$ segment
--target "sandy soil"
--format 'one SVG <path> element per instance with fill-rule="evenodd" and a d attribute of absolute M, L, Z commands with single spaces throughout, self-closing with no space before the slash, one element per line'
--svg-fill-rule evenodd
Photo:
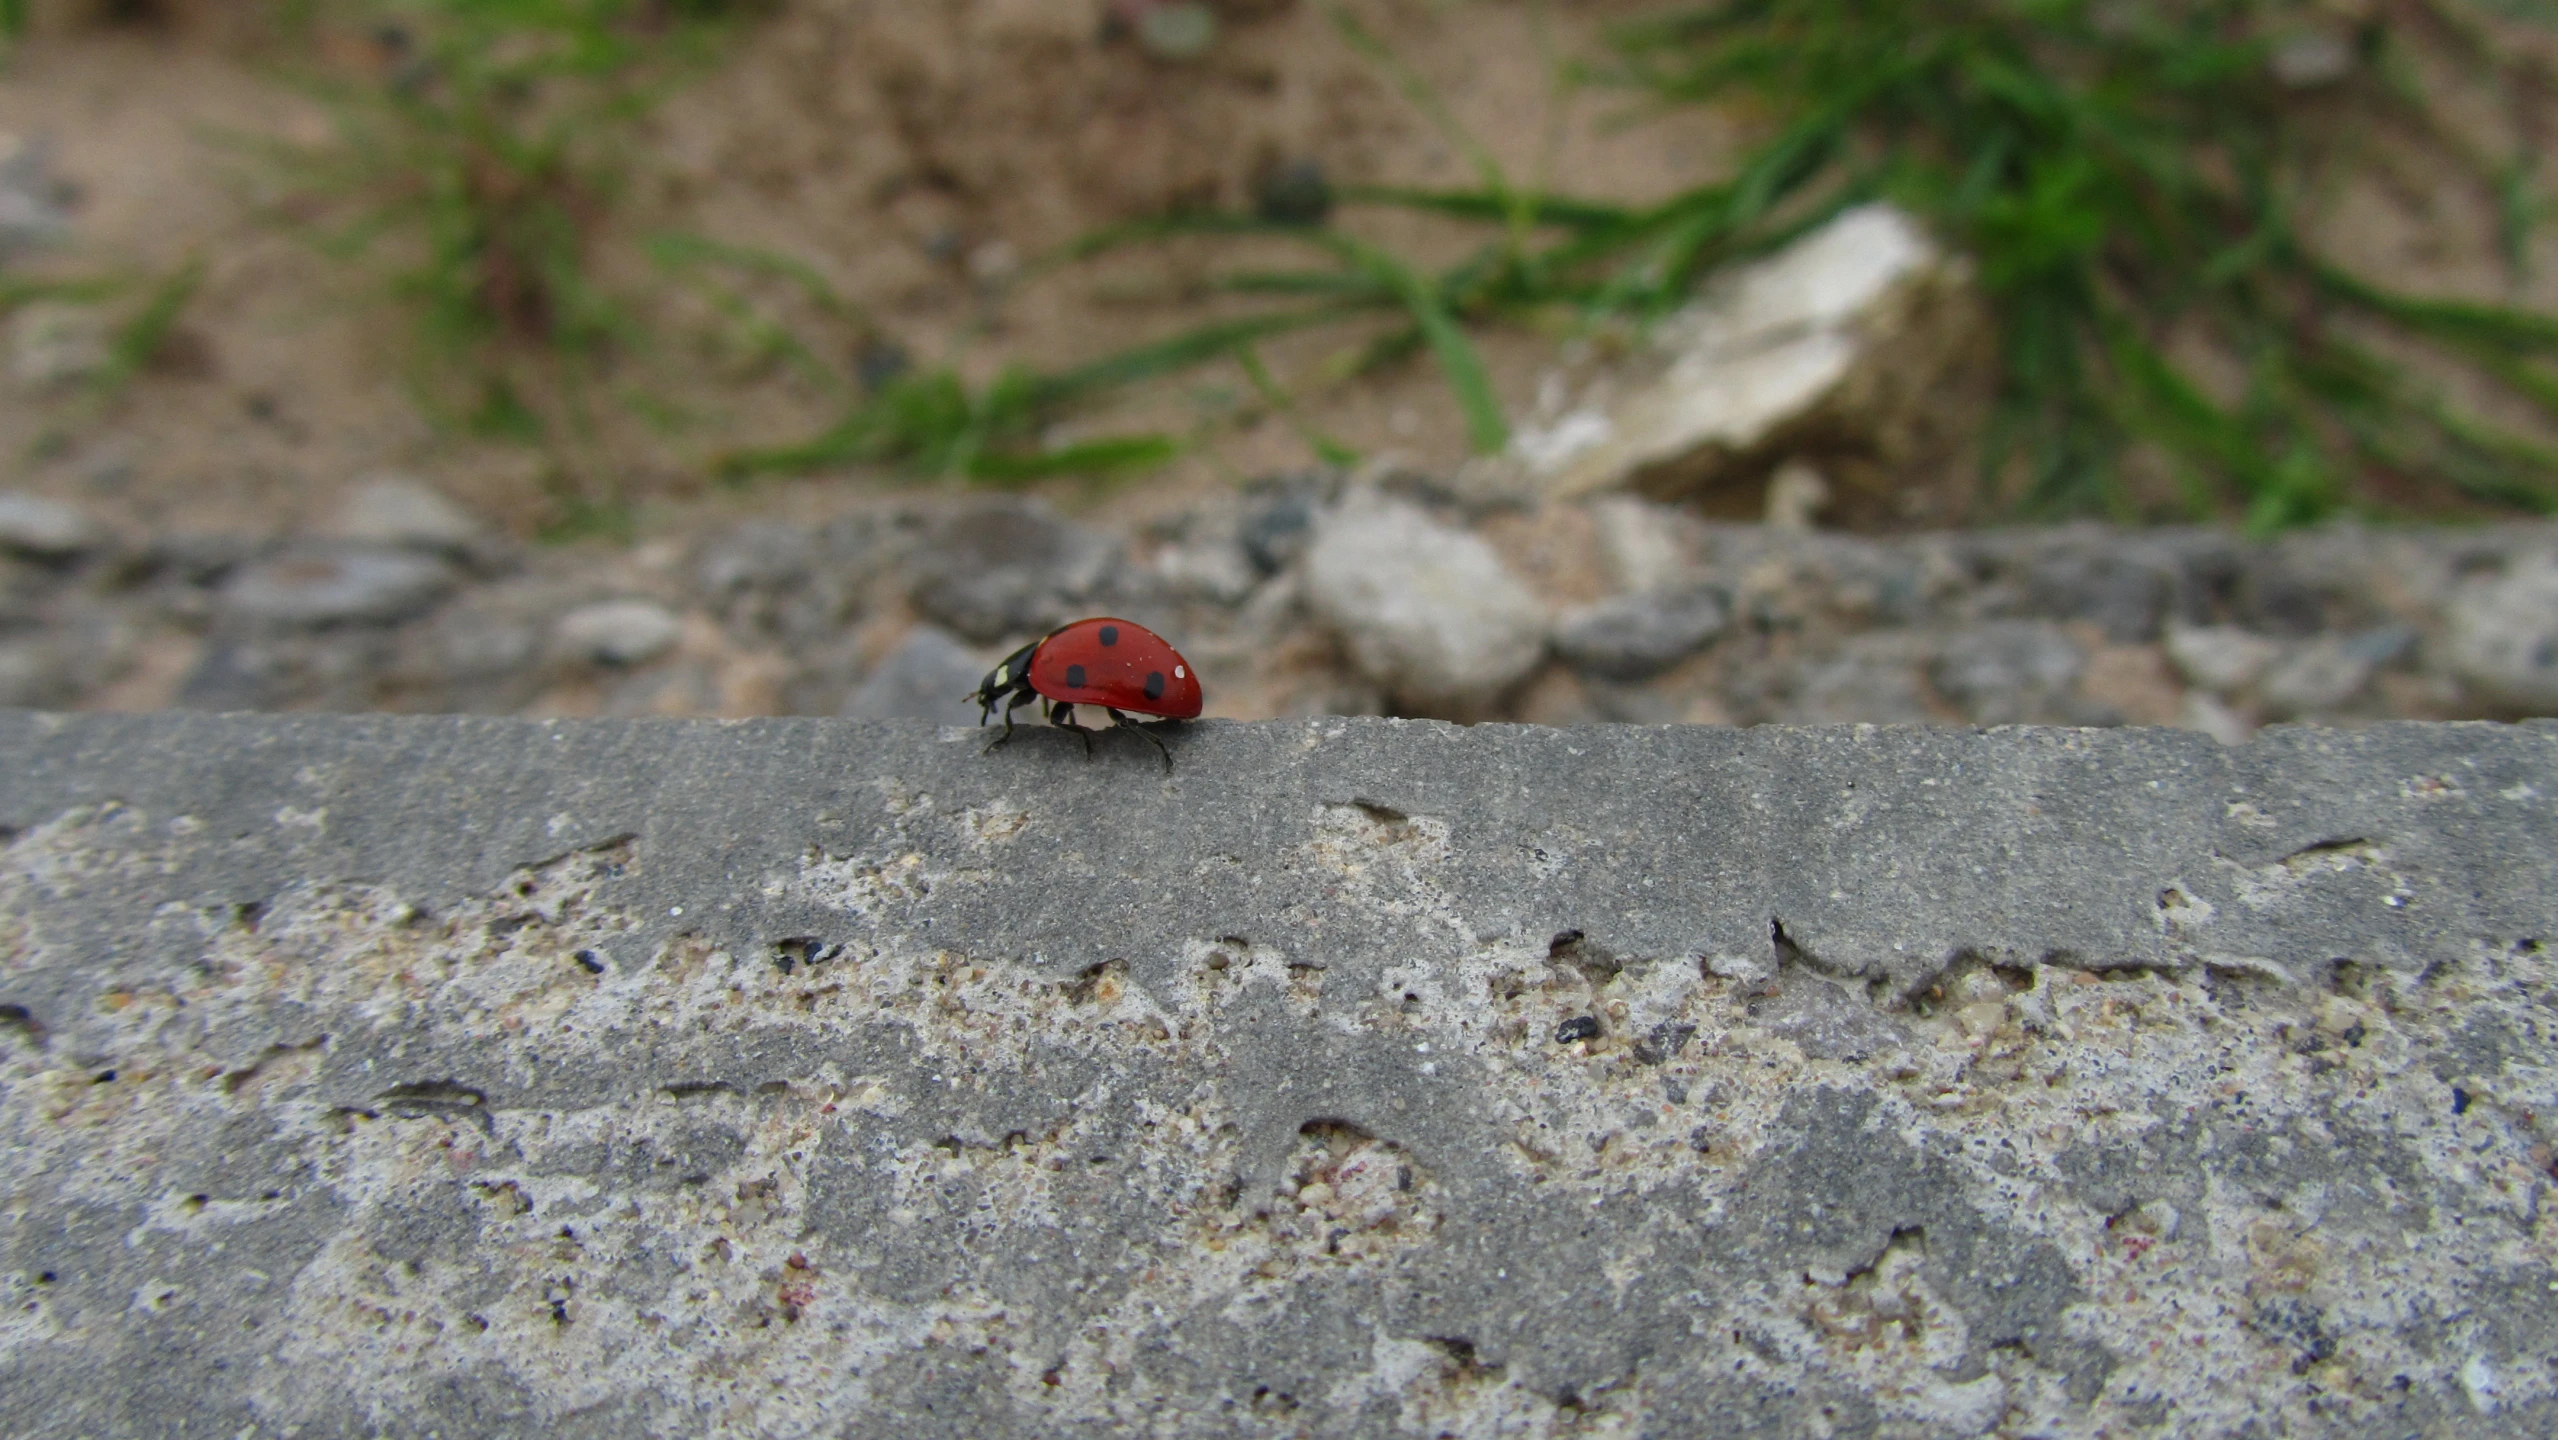
<path fill-rule="evenodd" d="M 1464 183 L 1469 164 L 1309 3 L 1243 4 L 1217 49 L 1200 62 L 1170 65 L 1100 37 L 1101 0 L 793 0 L 657 109 L 627 165 L 629 188 L 595 264 L 646 304 L 661 349 L 634 365 L 634 379 L 687 417 L 671 434 L 616 411 L 576 462 L 637 504 L 644 532 L 689 528 L 711 511 L 804 505 L 890 481 L 856 474 L 734 495 L 708 485 L 702 460 L 731 446 L 801 439 L 838 414 L 841 399 L 780 369 L 743 360 L 703 307 L 636 256 L 641 236 L 681 230 L 806 261 L 916 359 L 987 377 L 1009 363 L 1054 367 L 1178 330 L 1220 310 L 1198 287 L 1207 256 L 1175 245 L 1025 278 L 1024 262 L 1096 227 L 1193 203 L 1248 204 L 1256 174 L 1310 160 L 1337 181 Z M 475 441 L 428 417 L 406 384 L 403 329 L 371 270 L 326 259 L 281 219 L 309 200 L 255 150 L 259 140 L 326 145 L 337 119 L 272 49 L 244 43 L 236 23 L 183 22 L 42 33 L 0 67 L 0 130 L 45 138 L 78 197 L 73 237 L 36 272 L 162 274 L 201 256 L 207 278 L 184 314 L 182 345 L 112 403 L 0 381 L 0 482 L 71 496 L 138 527 L 265 531 L 293 525 L 366 471 L 401 468 L 525 532 L 551 513 L 544 453 Z M 1637 121 L 1622 98 L 1570 90 L 1563 73 L 1608 20 L 1643 7 L 1611 0 L 1365 0 L 1350 7 L 1436 88 L 1462 123 L 1515 177 L 1632 200 L 1695 183 L 1733 143 L 1727 124 L 1705 113 Z M 1297 428 L 1261 411 L 1243 377 L 1225 366 L 1147 387 L 1079 427 L 1159 426 L 1206 438 L 1192 457 L 1131 486 L 1055 486 L 1064 502 L 1132 520 L 1179 504 L 1199 487 L 1309 461 Z M 1335 332 L 1268 348 L 1272 369 L 1305 387 L 1303 419 L 1355 448 L 1448 465 L 1464 455 L 1462 421 L 1426 360 L 1349 383 L 1310 383 L 1357 335 Z M 1566 349 L 1554 335 L 1490 336 L 1486 354 L 1504 399 L 1523 414 Z M 1481 234 L 1368 209 L 1344 222 L 1412 257 L 1454 257 Z M 860 337 L 773 289 L 750 294 L 822 353 L 848 356 Z"/>

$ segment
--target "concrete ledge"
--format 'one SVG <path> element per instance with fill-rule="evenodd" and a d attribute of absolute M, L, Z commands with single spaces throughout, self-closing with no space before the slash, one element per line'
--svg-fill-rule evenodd
<path fill-rule="evenodd" d="M 2276 731 L 2235 750 L 2180 731 L 1540 729 L 1347 719 L 1190 726 L 1168 775 L 1149 748 L 1034 730 L 990 757 L 975 733 L 896 724 L 41 715 L 0 715 L 0 1394 L 32 1434 L 859 1434 L 2044 1434 L 2283 1427 L 2304 1433 L 2558 1433 L 2558 1220 L 2544 1212 L 2557 1133 L 2558 727 L 2470 725 Z"/>

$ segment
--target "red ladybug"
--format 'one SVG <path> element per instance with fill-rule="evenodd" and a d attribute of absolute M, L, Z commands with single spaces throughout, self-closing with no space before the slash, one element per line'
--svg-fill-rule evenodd
<path fill-rule="evenodd" d="M 1104 617 L 1071 622 L 1005 659 L 965 698 L 982 704 L 981 725 L 1001 707 L 1005 732 L 987 748 L 991 750 L 1012 738 L 1012 710 L 1044 698 L 1048 722 L 1081 733 L 1089 753 L 1092 732 L 1073 721 L 1076 705 L 1095 705 L 1157 746 L 1170 764 L 1170 754 L 1160 738 L 1131 721 L 1129 713 L 1175 720 L 1196 718 L 1203 708 L 1203 694 L 1195 671 L 1167 641 L 1148 629 L 1124 620 Z"/>

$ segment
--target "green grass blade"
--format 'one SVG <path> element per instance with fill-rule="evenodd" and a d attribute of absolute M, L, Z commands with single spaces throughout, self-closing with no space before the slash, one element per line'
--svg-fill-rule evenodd
<path fill-rule="evenodd" d="M 1372 276 L 1356 272 L 1334 271 L 1241 271 L 1211 278 L 1206 285 L 1211 290 L 1234 294 L 1357 297 L 1368 299 L 1392 299 L 1391 294 L 1380 287 Z"/>
<path fill-rule="evenodd" d="M 1448 308 L 1438 289 L 1394 255 L 1345 237 L 1335 237 L 1344 257 L 1372 274 L 1401 298 L 1422 338 L 1431 351 L 1464 416 L 1470 445 L 1479 454 L 1495 453 L 1507 446 L 1509 435 L 1505 414 L 1478 353 Z"/>
<path fill-rule="evenodd" d="M 1262 220 L 1257 217 L 1222 211 L 1187 211 L 1108 226 L 1085 234 L 1029 262 L 1022 272 L 1025 280 L 1120 249 L 1185 237 L 1291 236 L 1302 231 L 1305 227 Z"/>
<path fill-rule="evenodd" d="M 95 303 L 111 299 L 129 287 L 131 281 L 109 278 L 95 278 L 72 280 L 37 280 L 0 274 L 0 313 L 37 301 L 60 301 L 74 303 Z"/>
<path fill-rule="evenodd" d="M 1625 227 L 1638 221 L 1642 212 L 1629 207 L 1562 196 L 1528 194 L 1513 197 L 1486 190 L 1439 190 L 1401 186 L 1343 185 L 1334 192 L 1340 203 L 1392 207 L 1465 219 L 1503 223 L 1522 216 L 1534 225 L 1562 226 L 1578 230 L 1602 230 Z"/>
<path fill-rule="evenodd" d="M 1161 340 L 1123 350 L 1034 383 L 1036 402 L 1050 404 L 1192 368 L 1227 356 L 1239 345 L 1330 322 L 1368 307 L 1364 302 L 1334 302 L 1306 309 L 1261 314 L 1197 326 Z"/>
<path fill-rule="evenodd" d="M 1293 399 L 1277 383 L 1252 345 L 1240 344 L 1234 350 L 1236 361 L 1263 402 L 1283 418 L 1323 464 L 1345 469 L 1355 466 L 1359 460 L 1358 453 L 1322 432 L 1305 419 Z"/>
<path fill-rule="evenodd" d="M 2492 304 L 2431 299 L 2409 296 L 2378 286 L 2338 267 L 2319 265 L 2312 271 L 2319 285 L 2333 295 L 2435 337 L 2538 353 L 2558 353 L 2558 317 Z"/>
<path fill-rule="evenodd" d="M 643 246 L 654 262 L 671 269 L 694 268 L 714 264 L 786 281 L 802 292 L 823 314 L 868 327 L 868 318 L 862 308 L 845 297 L 811 265 L 795 257 L 755 247 L 732 244 L 685 232 L 668 232 L 648 237 Z"/>
<path fill-rule="evenodd" d="M 116 392 L 142 372 L 167 344 L 184 309 L 200 287 L 205 275 L 205 260 L 199 255 L 191 257 L 156 286 L 140 310 L 110 334 L 107 363 L 96 379 L 95 386 L 102 394 Z"/>

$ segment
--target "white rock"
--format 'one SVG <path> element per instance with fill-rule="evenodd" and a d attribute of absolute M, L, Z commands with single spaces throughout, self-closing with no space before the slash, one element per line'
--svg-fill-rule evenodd
<path fill-rule="evenodd" d="M 682 635 L 682 620 L 664 605 L 649 600 L 629 599 L 591 603 L 572 610 L 561 618 L 554 632 L 559 651 L 571 657 L 597 663 L 628 666 L 640 664 L 659 656 L 674 647 Z"/>
<path fill-rule="evenodd" d="M 1561 471 L 1574 460 L 1606 444 L 1616 437 L 1617 427 L 1605 411 L 1595 406 L 1585 405 L 1571 409 L 1546 424 L 1523 424 L 1514 431 L 1510 449 L 1532 472 L 1553 473 Z"/>
<path fill-rule="evenodd" d="M 94 522 L 81 510 L 66 502 L 19 492 L 0 492 L 0 549 L 48 559 L 66 558 L 98 544 L 101 534 Z"/>
<path fill-rule="evenodd" d="M 341 500 L 329 525 L 329 533 L 346 540 L 368 544 L 447 552 L 465 552 L 485 533 L 471 514 L 417 480 L 386 472 L 361 479 Z"/>
<path fill-rule="evenodd" d="M 1590 511 L 1602 560 L 1619 591 L 1644 592 L 1665 589 L 1686 576 L 1691 561 L 1681 532 L 1689 517 L 1674 509 L 1631 497 L 1612 496 L 1591 503 Z"/>
<path fill-rule="evenodd" d="M 1319 520 L 1307 560 L 1305 597 L 1312 611 L 1338 633 L 1357 668 L 1411 709 L 1463 719 L 1481 711 L 1535 668 L 1544 656 L 1548 620 L 1543 607 L 1480 537 L 1446 526 L 1409 504 L 1361 492 Z"/>
<path fill-rule="evenodd" d="M 2472 580 L 2455 591 L 2448 609 L 2447 655 L 2451 672 L 2494 703 L 2558 715 L 2558 554 L 2542 552 L 2515 557 L 2503 574 Z"/>
<path fill-rule="evenodd" d="M 1949 375 L 1986 371 L 1987 327 L 1963 265 L 1940 249 L 1909 216 L 1890 206 L 1870 205 L 1846 212 L 1784 250 L 1729 274 L 1663 328 L 1657 342 L 1669 360 L 1658 378 L 1627 393 L 1600 416 L 1574 409 L 1548 428 L 1525 430 L 1511 452 L 1551 496 L 1571 496 L 1628 487 L 1685 498 L 1732 486 L 1757 487 L 1796 438 L 1874 453 L 1900 480 L 1891 496 L 1849 475 L 1850 510 L 1877 508 L 1896 518 L 1922 518 L 1915 506 L 1941 503 L 1907 491 L 1909 467 L 1937 463 L 1950 435 L 1968 426 L 1945 400 Z M 1735 512 L 1755 516 L 1762 508 L 1754 496 Z"/>
<path fill-rule="evenodd" d="M 2253 684 L 2283 656 L 2279 643 L 2237 627 L 2219 626 L 2202 627 L 2170 624 L 2163 639 L 2169 659 L 2190 684 L 2226 694 Z"/>

